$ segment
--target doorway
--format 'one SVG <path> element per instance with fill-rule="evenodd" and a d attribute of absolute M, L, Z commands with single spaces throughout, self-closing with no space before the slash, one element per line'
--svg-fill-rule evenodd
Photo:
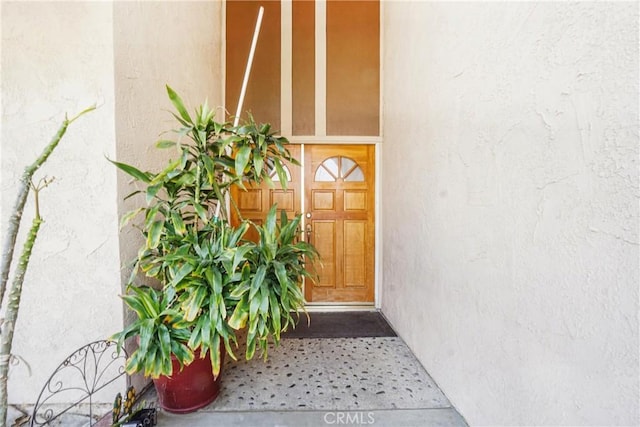
<path fill-rule="evenodd" d="M 319 276 L 318 282 L 305 284 L 305 297 L 309 303 L 374 303 L 374 271 L 375 239 L 374 220 L 375 202 L 374 198 L 375 147 L 371 145 L 307 145 L 305 149 L 304 174 L 305 178 L 305 239 L 317 248 L 322 260 L 315 266 Z"/>
<path fill-rule="evenodd" d="M 372 308 L 375 302 L 376 242 L 375 211 L 376 149 L 382 143 L 381 114 L 381 72 L 380 65 L 381 43 L 380 0 L 338 2 L 312 1 L 226 0 L 225 5 L 225 106 L 235 106 L 238 102 L 259 8 L 265 9 L 242 110 L 250 112 L 262 123 L 267 123 L 293 143 L 289 148 L 304 167 L 288 166 L 287 178 L 290 184 L 286 190 L 276 181 L 271 189 L 265 185 L 237 195 L 242 216 L 260 223 L 274 201 L 290 215 L 303 214 L 303 228 L 300 238 L 310 241 L 320 251 L 322 262 L 315 265 L 319 275 L 317 283 L 305 283 L 305 296 L 309 305 L 316 309 L 339 309 L 361 305 Z"/>
<path fill-rule="evenodd" d="M 324 145 L 305 144 L 291 146 L 290 151 L 304 166 L 285 165 L 288 183 L 286 190 L 276 178 L 272 189 L 266 183 L 251 187 L 244 191 L 238 188 L 233 189 L 239 212 L 232 212 L 232 221 L 237 222 L 241 217 L 261 224 L 272 204 L 277 203 L 280 210 L 284 209 L 290 217 L 303 212 L 303 227 L 300 238 L 314 245 L 320 253 L 320 261 L 313 265 L 319 276 L 315 283 L 308 279 L 304 285 L 305 297 L 308 304 L 374 304 L 375 294 L 375 145 Z M 257 238 L 249 233 L 246 238 Z M 300 157 L 304 151 L 304 160 Z"/>

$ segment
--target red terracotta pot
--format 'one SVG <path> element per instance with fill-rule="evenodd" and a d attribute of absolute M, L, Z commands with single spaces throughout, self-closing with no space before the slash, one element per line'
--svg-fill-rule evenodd
<path fill-rule="evenodd" d="M 220 392 L 221 371 L 217 378 L 213 375 L 210 357 L 208 353 L 204 358 L 200 358 L 200 351 L 198 350 L 192 363 L 180 370 L 180 365 L 176 358 L 172 355 L 173 374 L 169 377 L 163 376 L 153 380 L 157 392 L 159 405 L 163 410 L 174 413 L 186 413 L 195 411 L 213 402 Z M 221 366 L 224 361 L 224 346 L 221 350 Z"/>

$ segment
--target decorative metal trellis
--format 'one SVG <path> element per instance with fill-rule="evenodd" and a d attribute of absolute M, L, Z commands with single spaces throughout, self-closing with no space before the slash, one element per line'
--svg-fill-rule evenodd
<path fill-rule="evenodd" d="M 47 425 L 81 403 L 88 403 L 90 424 L 93 425 L 94 421 L 92 408 L 94 395 L 125 374 L 125 362 L 128 356 L 123 348 L 119 353 L 115 342 L 100 340 L 88 344 L 78 349 L 59 365 L 45 384 L 37 400 L 31 416 L 30 426 L 38 426 Z M 73 402 L 61 405 L 55 401 Z M 53 407 L 60 408 L 56 412 Z"/>

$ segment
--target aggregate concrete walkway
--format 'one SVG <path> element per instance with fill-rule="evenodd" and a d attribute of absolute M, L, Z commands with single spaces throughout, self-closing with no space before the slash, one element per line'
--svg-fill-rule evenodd
<path fill-rule="evenodd" d="M 399 337 L 380 338 L 291 339 L 283 340 L 278 348 L 271 348 L 267 362 L 259 358 L 253 360 L 225 361 L 221 394 L 212 404 L 192 414 L 176 415 L 159 411 L 158 426 L 317 426 L 340 425 L 413 426 L 467 426 L 465 422 Z M 153 391 L 145 397 L 149 402 L 155 399 Z"/>

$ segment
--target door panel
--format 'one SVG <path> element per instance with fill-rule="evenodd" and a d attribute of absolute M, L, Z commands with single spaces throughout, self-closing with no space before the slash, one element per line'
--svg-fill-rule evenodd
<path fill-rule="evenodd" d="M 366 221 L 344 221 L 344 280 L 345 288 L 361 288 L 365 286 L 366 278 L 366 273 L 365 269 L 366 263 L 366 230 L 367 226 Z"/>
<path fill-rule="evenodd" d="M 367 195 L 366 191 L 358 190 L 350 191 L 345 189 L 344 194 L 344 212 L 351 212 L 362 211 L 366 210 L 367 204 Z"/>
<path fill-rule="evenodd" d="M 375 147 L 370 145 L 349 146 L 345 145 L 305 145 L 305 204 L 307 211 L 305 220 L 310 233 L 306 233 L 310 241 L 320 251 L 321 261 L 314 266 L 319 275 L 318 283 L 305 282 L 305 296 L 308 302 L 374 302 L 374 187 Z"/>
<path fill-rule="evenodd" d="M 323 211 L 335 211 L 335 191 L 329 191 L 324 190 L 320 191 L 313 191 L 312 206 L 312 210 Z"/>
<path fill-rule="evenodd" d="M 317 250 L 323 255 L 322 266 L 318 267 L 319 279 L 314 285 L 318 287 L 325 287 L 334 288 L 336 281 L 336 247 L 335 243 L 336 229 L 335 221 L 325 221 L 322 220 L 314 222 L 312 226 L 315 227 L 314 234 L 312 239 Z M 311 284 L 307 282 L 306 285 L 307 289 Z"/>
<path fill-rule="evenodd" d="M 271 177 L 274 184 L 273 189 L 265 183 L 252 186 L 247 185 L 247 192 L 234 185 L 231 190 L 232 195 L 237 204 L 242 218 L 250 220 L 260 225 L 263 221 L 272 205 L 277 202 L 278 211 L 285 210 L 290 219 L 300 212 L 301 200 L 300 196 L 301 178 L 301 171 L 299 166 L 293 165 L 285 163 L 290 179 L 287 184 L 287 190 L 283 189 L 281 183 L 277 181 L 278 177 L 274 170 Z M 290 145 L 286 147 L 295 159 L 300 159 L 300 145 Z M 251 227 L 245 236 L 247 240 L 257 241 L 259 237 L 257 232 Z M 231 224 L 238 224 L 240 219 L 236 210 L 232 205 L 231 210 Z"/>

